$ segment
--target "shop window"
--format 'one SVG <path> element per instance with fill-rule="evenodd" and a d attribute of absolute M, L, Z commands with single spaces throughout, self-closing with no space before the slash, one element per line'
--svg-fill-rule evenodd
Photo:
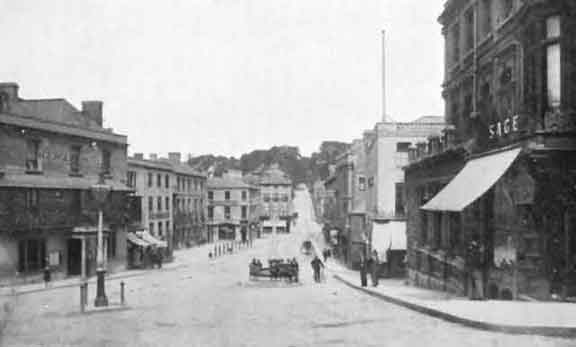
<path fill-rule="evenodd" d="M 40 153 L 40 149 L 41 141 L 36 139 L 29 139 L 27 142 L 26 171 L 37 172 L 42 171 L 41 158 Z"/>
<path fill-rule="evenodd" d="M 79 174 L 80 172 L 80 162 L 81 146 L 71 146 L 70 149 L 70 173 L 73 174 Z"/>
<path fill-rule="evenodd" d="M 45 239 L 31 239 L 29 240 L 23 240 L 19 241 L 18 246 L 18 272 L 24 273 L 40 271 L 45 267 L 46 255 L 46 243 Z"/>
<path fill-rule="evenodd" d="M 560 37 L 561 33 L 559 16 L 554 16 L 546 19 L 546 79 L 547 99 L 548 107 L 553 109 L 559 107 L 561 103 L 561 54 Z"/>

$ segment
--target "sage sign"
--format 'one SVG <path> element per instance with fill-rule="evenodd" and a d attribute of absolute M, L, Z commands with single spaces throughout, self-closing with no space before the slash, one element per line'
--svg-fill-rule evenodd
<path fill-rule="evenodd" d="M 518 122 L 519 116 L 515 114 L 514 116 L 508 117 L 502 120 L 495 123 L 490 124 L 489 129 L 489 135 L 490 139 L 505 136 L 511 133 L 518 131 Z"/>

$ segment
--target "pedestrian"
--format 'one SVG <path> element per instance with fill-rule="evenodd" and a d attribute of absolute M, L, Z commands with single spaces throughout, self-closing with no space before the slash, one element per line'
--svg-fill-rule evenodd
<path fill-rule="evenodd" d="M 360 261 L 360 269 L 361 285 L 362 287 L 366 287 L 367 285 L 367 265 L 364 256 L 361 256 Z"/>
<path fill-rule="evenodd" d="M 48 259 L 46 259 L 46 264 L 43 271 L 43 277 L 45 285 L 45 288 L 47 288 L 50 286 L 51 278 L 51 270 Z"/>
<path fill-rule="evenodd" d="M 320 283 L 320 271 L 324 266 L 324 265 L 320 259 L 319 260 L 318 256 L 315 256 L 313 260 L 311 261 L 311 265 L 313 269 L 314 275 L 314 281 L 318 283 L 319 281 Z"/>
<path fill-rule="evenodd" d="M 163 249 L 159 248 L 157 251 L 157 253 L 156 257 L 158 266 L 161 270 L 162 266 L 163 260 Z"/>
<path fill-rule="evenodd" d="M 374 287 L 378 287 L 379 267 L 379 262 L 378 253 L 375 249 L 372 254 L 372 266 L 371 273 L 372 283 Z"/>

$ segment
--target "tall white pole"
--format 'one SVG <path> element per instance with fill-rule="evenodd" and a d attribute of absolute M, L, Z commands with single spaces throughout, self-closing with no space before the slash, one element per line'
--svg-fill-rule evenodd
<path fill-rule="evenodd" d="M 382 78 L 381 84 L 382 82 L 382 122 L 386 122 L 387 118 L 386 101 L 386 59 L 385 30 L 381 31 L 382 48 L 381 46 L 382 51 L 381 54 L 382 74 L 381 78 Z"/>
<path fill-rule="evenodd" d="M 103 215 L 102 210 L 100 207 L 98 214 L 98 220 L 97 241 L 97 267 L 99 270 L 102 269 L 104 264 L 103 259 L 104 259 L 103 254 Z"/>

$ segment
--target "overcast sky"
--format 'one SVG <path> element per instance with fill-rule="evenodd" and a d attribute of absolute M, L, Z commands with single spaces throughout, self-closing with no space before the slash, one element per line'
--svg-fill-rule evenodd
<path fill-rule="evenodd" d="M 129 137 L 130 153 L 139 152 L 164 154 L 170 151 L 197 154 L 210 153 L 236 156 L 255 149 L 265 149 L 273 145 L 297 145 L 306 156 L 318 148 L 322 140 L 351 141 L 381 118 L 381 29 L 387 30 L 387 112 L 394 120 L 407 121 L 423 115 L 443 115 L 443 105 L 440 93 L 443 67 L 443 42 L 437 18 L 445 0 L 80 0 L 0 0 L 0 41 L 2 45 L 0 80 L 18 82 L 23 98 L 64 97 L 79 108 L 81 100 L 99 99 L 104 101 L 105 125 Z"/>

